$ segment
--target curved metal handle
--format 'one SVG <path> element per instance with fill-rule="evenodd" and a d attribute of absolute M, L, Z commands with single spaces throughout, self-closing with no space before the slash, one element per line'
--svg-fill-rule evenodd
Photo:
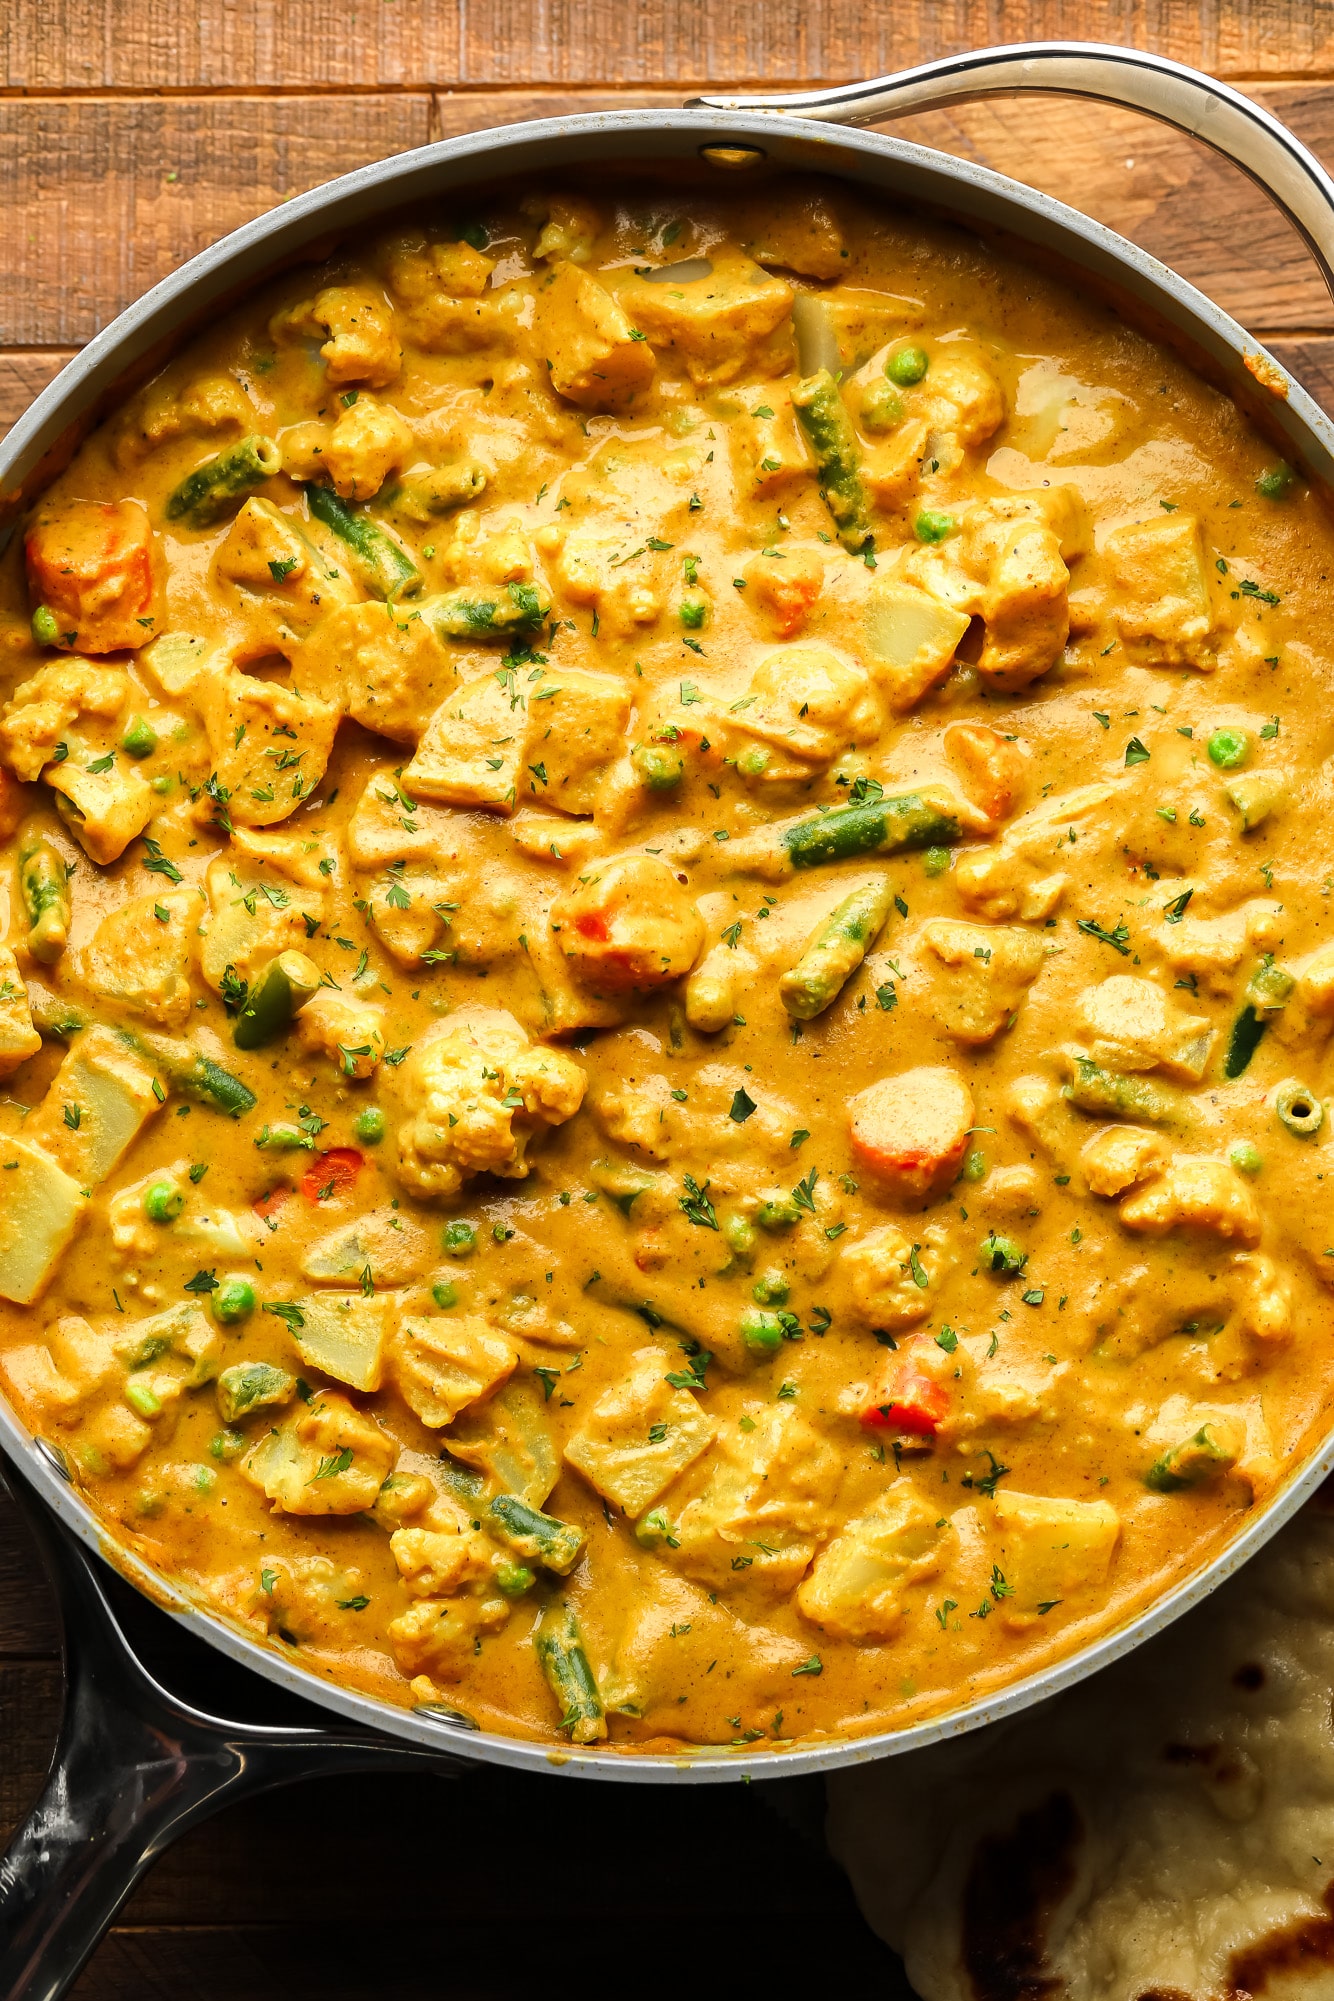
<path fill-rule="evenodd" d="M 1314 155 L 1273 115 L 1224 83 L 1170 59 L 1114 45 L 1052 42 L 1022 44 L 961 54 L 883 78 L 817 91 L 741 97 L 701 97 L 690 100 L 687 109 L 771 110 L 823 121 L 855 125 L 1004 94 L 1035 90 L 1075 95 L 1140 111 L 1199 139 L 1244 171 L 1274 202 L 1304 238 L 1334 298 L 1334 183 Z"/>
<path fill-rule="evenodd" d="M 457 1760 L 359 1732 L 271 1726 L 217 1717 L 192 1707 L 159 1683 L 137 1657 L 92 1561 L 51 1519 L 7 1466 L 6 1483 L 23 1509 L 56 1586 L 63 1621 L 67 1696 L 58 1743 L 46 1787 L 0 1861 L 0 1995 L 7 2001 L 58 2001 L 68 1990 L 120 1906 L 150 1865 L 179 1835 L 237 1798 L 324 1773 L 412 1768 L 451 1772 L 464 1768 Z"/>

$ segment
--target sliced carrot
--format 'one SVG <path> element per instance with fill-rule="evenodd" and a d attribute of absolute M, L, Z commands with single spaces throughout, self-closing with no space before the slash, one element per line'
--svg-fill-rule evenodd
<path fill-rule="evenodd" d="M 860 1412 L 860 1422 L 864 1427 L 923 1437 L 934 1437 L 949 1408 L 949 1394 L 945 1387 L 904 1362 L 891 1371 Z"/>
<path fill-rule="evenodd" d="M 48 644 L 95 655 L 140 648 L 156 636 L 154 538 L 146 510 L 136 501 L 113 503 L 70 501 L 41 512 L 26 537 L 25 550 L 29 591 L 33 610 L 43 606 L 53 615 L 55 631 Z"/>
<path fill-rule="evenodd" d="M 317 1155 L 307 1168 L 300 1183 L 302 1195 L 314 1202 L 330 1200 L 350 1190 L 354 1185 L 364 1163 L 364 1155 L 355 1148 L 338 1147 L 329 1149 Z"/>
<path fill-rule="evenodd" d="M 850 1146 L 858 1163 L 904 1199 L 923 1200 L 950 1187 L 962 1166 L 974 1117 L 971 1092 L 961 1075 L 945 1067 L 924 1067 L 881 1080 L 855 1096 L 848 1105 Z"/>

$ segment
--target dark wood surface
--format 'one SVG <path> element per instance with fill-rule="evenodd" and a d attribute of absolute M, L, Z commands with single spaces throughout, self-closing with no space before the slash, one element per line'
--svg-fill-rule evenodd
<path fill-rule="evenodd" d="M 568 111 L 676 103 L 699 88 L 782 88 L 871 75 L 965 48 L 1053 36 L 1131 43 L 1205 67 L 1258 97 L 1334 163 L 1334 0 L 649 0 L 59 0 L 0 1 L 0 431 L 85 341 L 161 274 L 245 219 L 350 167 L 448 135 Z M 524 1778 L 482 1768 L 465 1779 L 361 1778 L 307 1784 L 230 1811 L 186 1839 L 153 1869 L 76 1987 L 79 2001 L 498 2001 L 579 1991 L 586 1995 L 902 1996 L 896 1964 L 861 1923 L 842 1878 L 761 1787 L 654 1790 Z M 1308 255 L 1246 180 L 1196 145 L 1134 116 L 1048 99 L 999 102 L 898 122 L 900 134 L 989 165 L 1068 200 L 1153 250 L 1235 313 L 1334 411 L 1334 311 Z M 0 1821 L 12 1827 L 40 1789 L 54 1737 L 62 1685 L 53 1604 L 26 1530 L 7 1499 L 0 1499 Z"/>

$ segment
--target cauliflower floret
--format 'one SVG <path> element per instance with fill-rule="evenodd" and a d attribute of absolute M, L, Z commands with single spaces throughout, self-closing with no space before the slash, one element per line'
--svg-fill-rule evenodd
<path fill-rule="evenodd" d="M 123 669 L 98 666 L 78 658 L 47 665 L 17 688 L 0 713 L 0 748 L 8 765 L 21 780 L 36 781 L 51 760 L 59 742 L 87 718 L 113 722 L 130 700 L 130 681 Z"/>
<path fill-rule="evenodd" d="M 875 1501 L 862 1517 L 851 1521 L 821 1553 L 797 1593 L 797 1606 L 803 1616 L 829 1635 L 857 1642 L 882 1642 L 893 1637 L 903 1619 L 903 1590 L 938 1573 L 943 1560 L 942 1544 L 950 1532 L 936 1512 L 904 1479 Z"/>
<path fill-rule="evenodd" d="M 1118 1214 L 1125 1228 L 1160 1236 L 1178 1228 L 1209 1233 L 1253 1249 L 1261 1239 L 1261 1218 L 1254 1195 L 1227 1162 L 1203 1157 L 1177 1156 L 1171 1160 L 1161 1175 L 1125 1199 Z"/>
<path fill-rule="evenodd" d="M 13 952 L 8 946 L 0 945 L 0 1078 L 7 1077 L 41 1047 L 41 1039 L 33 1025 L 28 995 Z"/>
<path fill-rule="evenodd" d="M 416 744 L 433 713 L 456 682 L 455 669 L 444 644 L 427 619 L 409 615 L 389 604 L 374 600 L 335 608 L 293 653 L 293 681 L 303 692 L 338 707 L 360 725 L 397 741 Z"/>
<path fill-rule="evenodd" d="M 395 327 L 393 310 L 379 289 L 364 285 L 326 287 L 314 298 L 272 316 L 269 330 L 275 340 L 326 338 L 320 351 L 326 364 L 328 381 L 335 386 L 358 381 L 378 389 L 396 380 L 402 366 L 402 350 Z"/>
<path fill-rule="evenodd" d="M 865 668 L 849 664 L 825 646 L 812 644 L 789 647 L 771 654 L 758 665 L 751 680 L 747 706 L 738 704 L 728 711 L 727 724 L 739 737 L 752 739 L 738 750 L 736 769 L 743 778 L 776 782 L 809 779 L 852 744 L 872 741 L 879 733 L 883 716 Z"/>
<path fill-rule="evenodd" d="M 965 449 L 985 443 L 1003 423 L 1006 414 L 1005 395 L 995 373 L 977 350 L 964 343 L 949 342 L 934 349 L 927 374 L 912 406 L 927 417 L 936 431 Z"/>
<path fill-rule="evenodd" d="M 117 429 L 115 453 L 117 464 L 127 470 L 157 447 L 185 436 L 208 436 L 227 429 L 250 432 L 258 428 L 257 412 L 237 382 L 230 376 L 206 375 L 191 379 L 184 387 L 167 379 L 153 383 L 130 405 Z"/>
<path fill-rule="evenodd" d="M 383 1010 L 323 989 L 302 1010 L 297 1019 L 298 1036 L 302 1049 L 331 1056 L 344 1076 L 359 1080 L 371 1076 L 384 1055 Z"/>
<path fill-rule="evenodd" d="M 923 929 L 923 941 L 950 975 L 937 979 L 931 1005 L 937 1020 L 958 1042 L 979 1046 L 993 1040 L 1015 1016 L 1046 958 L 1048 949 L 1041 936 L 1017 927 L 984 926 L 943 918 L 930 920 Z"/>
<path fill-rule="evenodd" d="M 591 259 L 594 244 L 602 228 L 602 219 L 592 204 L 579 198 L 561 194 L 529 197 L 521 206 L 525 215 L 543 224 L 532 253 L 535 261 L 544 260 L 554 263 L 567 261 L 577 264 L 587 264 Z"/>
<path fill-rule="evenodd" d="M 418 1044 L 403 1070 L 404 1095 L 417 1108 L 398 1130 L 399 1172 L 405 1184 L 427 1198 L 454 1195 L 468 1176 L 486 1171 L 505 1178 L 526 1178 L 525 1149 L 540 1128 L 563 1124 L 580 1108 L 586 1085 L 585 1071 L 567 1055 L 532 1045 L 511 1014 L 480 1009 L 456 1016 Z"/>
<path fill-rule="evenodd" d="M 465 1585 L 490 1575 L 492 1547 L 485 1535 L 471 1530 L 451 1533 L 437 1529 L 415 1527 L 398 1529 L 390 1536 L 390 1550 L 407 1590 L 413 1598 L 448 1598 Z"/>
<path fill-rule="evenodd" d="M 847 1287 L 849 1313 L 868 1328 L 895 1331 L 912 1326 L 933 1313 L 941 1282 L 953 1261 L 948 1255 L 944 1233 L 937 1225 L 927 1226 L 916 1243 L 894 1224 L 888 1224 L 875 1229 L 846 1248 L 839 1259 L 839 1274 Z"/>
<path fill-rule="evenodd" d="M 461 1679 L 474 1663 L 480 1634 L 498 1629 L 509 1618 L 510 1604 L 498 1595 L 487 1598 L 469 1596 L 451 1599 L 417 1598 L 405 1613 L 389 1623 L 387 1631 L 399 1670 L 410 1678 L 431 1676 L 450 1683 Z"/>
<path fill-rule="evenodd" d="M 1080 1163 L 1091 1193 L 1105 1197 L 1117 1197 L 1161 1172 L 1168 1162 L 1167 1148 L 1161 1136 L 1145 1128 L 1125 1125 L 1107 1127 L 1087 1141 L 1081 1151 Z"/>
<path fill-rule="evenodd" d="M 391 473 L 401 466 L 414 446 L 413 432 L 396 409 L 366 393 L 359 393 L 354 403 L 342 409 L 333 426 L 315 421 L 301 424 L 282 435 L 283 468 L 297 479 L 328 478 L 342 498 L 362 502 L 374 497 Z"/>
<path fill-rule="evenodd" d="M 620 288 L 619 298 L 633 324 L 658 345 L 674 348 L 697 389 L 732 382 L 743 373 L 770 378 L 782 374 L 791 360 L 790 330 L 793 290 L 785 281 L 764 273 L 746 257 L 712 251 L 709 274 L 673 285 L 632 278 Z"/>

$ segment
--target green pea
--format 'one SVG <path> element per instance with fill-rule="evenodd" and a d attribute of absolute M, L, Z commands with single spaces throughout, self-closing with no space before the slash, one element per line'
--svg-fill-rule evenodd
<path fill-rule="evenodd" d="M 40 604 L 33 612 L 31 618 L 31 630 L 33 639 L 37 644 L 47 646 L 54 644 L 58 636 L 59 630 L 58 621 L 50 608 Z"/>
<path fill-rule="evenodd" d="M 443 1309 L 451 1308 L 456 1305 L 459 1297 L 457 1285 L 450 1281 L 442 1280 L 432 1285 L 432 1296 L 437 1306 Z"/>
<path fill-rule="evenodd" d="M 1263 1167 L 1263 1158 L 1257 1147 L 1251 1141 L 1238 1141 L 1232 1145 L 1229 1151 L 1229 1161 L 1238 1171 L 1251 1177 L 1258 1175 Z"/>
<path fill-rule="evenodd" d="M 863 430 L 874 435 L 886 433 L 892 429 L 902 420 L 904 413 L 902 401 L 887 379 L 880 377 L 869 383 L 863 392 L 860 408 L 860 422 Z"/>
<path fill-rule="evenodd" d="M 1020 1273 L 1027 1261 L 1027 1255 L 1013 1239 L 992 1232 L 981 1244 L 981 1259 L 983 1268 L 1004 1277 L 1014 1277 Z"/>
<path fill-rule="evenodd" d="M 777 1231 L 795 1224 L 800 1220 L 800 1209 L 790 1196 L 777 1195 L 760 1200 L 755 1219 L 758 1225 L 767 1231 Z"/>
<path fill-rule="evenodd" d="M 753 1250 L 755 1240 L 754 1229 L 744 1217 L 736 1214 L 729 1215 L 724 1224 L 724 1233 L 730 1246 L 734 1252 L 744 1255 Z"/>
<path fill-rule="evenodd" d="M 445 1226 L 441 1238 L 443 1250 L 456 1257 L 467 1257 L 476 1249 L 477 1238 L 474 1226 L 465 1220 L 456 1220 Z"/>
<path fill-rule="evenodd" d="M 679 784 L 684 774 L 684 759 L 678 751 L 650 744 L 637 744 L 631 752 L 631 764 L 642 784 L 651 791 L 667 791 Z"/>
<path fill-rule="evenodd" d="M 1265 470 L 1255 481 L 1256 491 L 1264 498 L 1274 500 L 1281 498 L 1288 492 L 1294 483 L 1295 477 L 1290 467 L 1280 462 L 1277 466 Z"/>
<path fill-rule="evenodd" d="M 497 1565 L 494 1574 L 495 1584 L 502 1594 L 508 1597 L 519 1597 L 532 1588 L 536 1580 L 534 1572 L 525 1566 L 511 1562 L 503 1562 Z"/>
<path fill-rule="evenodd" d="M 152 790 L 160 794 L 168 794 L 174 789 L 176 781 L 172 774 L 164 773 L 153 778 L 150 782 Z"/>
<path fill-rule="evenodd" d="M 707 603 L 701 599 L 684 599 L 679 606 L 679 616 L 683 625 L 691 629 L 699 629 L 704 625 L 707 613 Z"/>
<path fill-rule="evenodd" d="M 1210 760 L 1218 767 L 1225 770 L 1236 769 L 1246 761 L 1251 749 L 1251 739 L 1248 732 L 1238 727 L 1226 726 L 1215 731 L 1210 737 L 1207 748 Z"/>
<path fill-rule="evenodd" d="M 922 859 L 924 871 L 928 877 L 935 877 L 947 872 L 950 868 L 952 860 L 952 851 L 946 847 L 931 847 L 924 851 Z"/>
<path fill-rule="evenodd" d="M 924 349 L 915 344 L 909 344 L 896 350 L 885 362 L 885 373 L 888 379 L 901 387 L 913 386 L 921 381 L 928 372 L 929 358 Z"/>
<path fill-rule="evenodd" d="M 987 1162 L 984 1152 L 978 1148 L 968 1150 L 960 1178 L 970 1182 L 977 1182 L 984 1178 L 987 1171 Z"/>
<path fill-rule="evenodd" d="M 916 518 L 914 530 L 918 540 L 927 544 L 938 544 L 948 537 L 957 526 L 954 517 L 946 513 L 923 509 Z"/>
<path fill-rule="evenodd" d="M 245 1277 L 231 1276 L 224 1280 L 210 1296 L 211 1308 L 218 1322 L 225 1325 L 233 1324 L 245 1318 L 256 1309 L 256 1296 L 253 1286 Z"/>
<path fill-rule="evenodd" d="M 210 1441 L 209 1450 L 212 1457 L 223 1462 L 229 1462 L 240 1456 L 246 1446 L 245 1434 L 230 1428 L 218 1431 Z"/>
<path fill-rule="evenodd" d="M 151 755 L 158 747 L 158 736 L 144 717 L 136 715 L 132 717 L 120 740 L 120 748 L 134 759 L 141 760 Z"/>
<path fill-rule="evenodd" d="M 790 1286 L 786 1275 L 778 1268 L 769 1268 L 759 1276 L 752 1288 L 752 1298 L 762 1306 L 785 1306 L 790 1296 Z"/>
<path fill-rule="evenodd" d="M 748 1308 L 740 1317 L 738 1326 L 745 1347 L 754 1354 L 763 1356 L 775 1354 L 783 1343 L 783 1321 L 777 1313 Z"/>
<path fill-rule="evenodd" d="M 383 1111 L 378 1106 L 368 1106 L 360 1112 L 355 1122 L 355 1136 L 365 1143 L 372 1145 L 380 1143 L 384 1137 L 386 1129 L 386 1123 Z"/>
<path fill-rule="evenodd" d="M 150 1184 L 143 1195 L 143 1206 L 146 1216 L 152 1221 L 165 1224 L 174 1221 L 183 1211 L 185 1199 L 184 1193 L 174 1181 L 163 1179 Z"/>

